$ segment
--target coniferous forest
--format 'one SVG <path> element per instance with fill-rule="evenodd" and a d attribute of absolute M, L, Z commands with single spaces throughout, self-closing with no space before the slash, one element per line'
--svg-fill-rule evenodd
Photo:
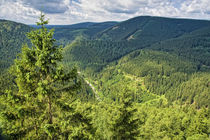
<path fill-rule="evenodd" d="M 160 140 L 210 140 L 210 21 L 202 20 L 179 19 L 145 16 L 136 17 L 122 22 L 84 23 L 72 25 L 48 25 L 45 15 L 41 14 L 39 21 L 36 26 L 32 26 L 0 19 L 0 139 L 17 140 L 27 139 L 42 140 L 64 140 L 68 139 L 79 140 Z"/>

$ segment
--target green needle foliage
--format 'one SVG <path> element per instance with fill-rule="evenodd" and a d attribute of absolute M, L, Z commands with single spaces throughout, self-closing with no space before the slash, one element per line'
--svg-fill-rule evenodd
<path fill-rule="evenodd" d="M 137 109 L 134 107 L 133 102 L 134 104 L 131 91 L 127 90 L 125 90 L 121 96 L 120 98 L 118 110 L 119 111 L 117 116 L 114 117 L 117 119 L 113 119 L 115 120 L 111 122 L 112 126 L 111 125 L 111 130 L 113 133 L 113 139 L 120 140 L 133 140 L 137 139 L 138 134 L 139 136 L 138 123 L 139 119 L 135 117 L 135 113 L 137 112 Z"/>
<path fill-rule="evenodd" d="M 45 20 L 43 14 L 41 14 L 40 21 L 36 23 L 42 27 L 29 33 L 27 37 L 31 40 L 32 48 L 30 48 L 26 45 L 23 45 L 22 52 L 15 61 L 14 67 L 12 65 L 11 71 L 15 78 L 15 82 L 17 86 L 17 90 L 8 90 L 6 94 L 3 94 L 1 99 L 3 103 L 3 111 L 1 113 L 1 127 L 3 128 L 2 133 L 12 139 L 61 139 L 68 138 L 72 135 L 75 137 L 86 137 L 90 129 L 92 133 L 90 119 L 84 116 L 83 112 L 79 112 L 76 106 L 72 104 L 74 100 L 74 93 L 80 89 L 80 82 L 77 77 L 77 70 L 73 69 L 66 73 L 64 69 L 60 64 L 62 57 L 62 48 L 54 45 L 56 40 L 53 37 L 53 30 L 48 31 L 48 29 L 43 25 L 48 24 L 48 20 Z M 78 133 L 76 134 L 71 134 L 77 129 Z M 67 122 L 68 127 L 65 126 L 63 121 Z M 86 127 L 89 130 L 85 131 Z M 82 121 L 76 121 L 81 119 Z M 83 125 L 79 124 L 83 122 Z"/>

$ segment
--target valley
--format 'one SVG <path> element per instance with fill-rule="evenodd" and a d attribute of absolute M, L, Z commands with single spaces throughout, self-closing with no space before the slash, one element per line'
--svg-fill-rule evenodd
<path fill-rule="evenodd" d="M 57 52 L 49 57 L 60 58 L 58 63 L 54 64 L 54 60 L 49 61 L 53 66 L 51 72 L 55 81 L 65 79 L 72 78 L 72 80 L 59 83 L 52 84 L 47 81 L 51 75 L 46 77 L 47 80 L 38 83 L 36 77 L 36 72 L 43 70 L 37 67 L 48 63 L 47 59 L 42 63 L 37 63 L 33 66 L 37 54 L 47 50 L 37 51 L 35 48 L 34 42 L 30 43 L 30 40 L 26 37 L 28 32 L 43 29 L 34 25 L 27 25 L 10 21 L 0 20 L 0 85 L 1 105 L 0 109 L 2 116 L 0 120 L 0 132 L 7 137 L 12 139 L 17 138 L 28 138 L 37 139 L 41 137 L 46 138 L 51 135 L 57 138 L 66 138 L 66 133 L 73 138 L 84 138 L 79 136 L 84 130 L 86 139 L 118 139 L 123 132 L 121 130 L 127 128 L 130 124 L 124 124 L 121 118 L 132 120 L 137 120 L 132 125 L 132 136 L 136 139 L 185 139 L 189 140 L 204 139 L 209 139 L 210 129 L 210 113 L 209 109 L 210 103 L 210 21 L 206 20 L 181 19 L 147 16 L 141 16 L 120 22 L 108 22 L 96 23 L 88 22 L 71 25 L 46 25 L 46 30 L 54 29 L 52 34 L 56 41 L 55 46 L 62 45 Z M 41 120 L 45 120 L 46 111 L 41 112 L 44 107 L 34 108 L 42 102 L 44 103 L 54 97 L 52 108 L 55 114 L 54 119 L 57 124 L 52 131 L 41 131 L 47 127 L 41 128 Z M 53 87 L 53 92 L 62 91 L 48 99 L 45 93 L 27 103 L 28 108 L 19 102 L 30 96 L 36 96 L 40 90 L 44 90 L 44 83 Z M 25 125 L 35 118 L 38 118 L 35 123 L 40 124 L 40 136 L 35 133 Z M 19 88 L 21 82 L 25 82 L 33 87 L 38 86 L 36 90 L 30 89 Z M 18 75 L 20 79 L 11 74 L 18 68 L 29 74 Z M 27 114 L 33 108 L 42 118 L 37 117 L 35 113 L 30 119 Z M 76 122 L 72 127 L 69 118 Z M 21 119 L 16 122 L 9 123 L 10 120 Z M 26 118 L 27 122 L 22 121 L 21 115 Z M 35 95 L 27 95 L 29 90 Z M 15 115 L 7 112 L 13 110 Z M 2 121 L 6 118 L 8 125 Z M 66 78 L 65 71 L 70 73 Z M 58 71 L 52 71 L 58 66 Z M 18 54 L 25 51 L 25 55 Z M 19 92 L 27 94 L 22 96 Z M 20 110 L 20 112 L 16 112 L 15 108 Z M 62 90 L 71 85 L 67 90 Z M 40 77 L 44 77 L 43 71 Z M 31 105 L 31 101 L 37 103 Z M 61 109 L 55 105 L 61 105 Z M 24 126 L 22 131 L 19 127 Z M 22 49 L 22 45 L 27 47 Z M 30 73 L 30 68 L 34 70 Z M 67 110 L 66 114 L 61 114 Z M 44 58 L 45 54 L 40 55 Z M 23 106 L 18 107 L 19 103 Z M 43 59 L 37 59 L 38 62 Z M 18 61 L 21 65 L 17 65 Z M 69 114 L 73 109 L 73 113 Z"/>

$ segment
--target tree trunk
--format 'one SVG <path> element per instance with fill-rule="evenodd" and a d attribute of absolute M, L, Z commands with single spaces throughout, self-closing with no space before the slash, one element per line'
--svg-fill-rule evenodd
<path fill-rule="evenodd" d="M 49 124 L 52 124 L 53 123 L 52 112 L 52 105 L 50 96 L 48 96 L 48 106 L 49 120 Z"/>

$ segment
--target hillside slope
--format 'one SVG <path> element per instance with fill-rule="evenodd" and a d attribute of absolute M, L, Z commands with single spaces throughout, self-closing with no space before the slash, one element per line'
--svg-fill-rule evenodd
<path fill-rule="evenodd" d="M 175 101 L 181 104 L 195 104 L 198 109 L 203 106 L 207 107 L 210 106 L 210 94 L 209 96 L 210 91 L 209 84 L 210 68 L 208 72 L 199 72 L 197 64 L 188 60 L 177 55 L 164 52 L 149 50 L 138 50 L 127 55 L 115 62 L 111 63 L 105 67 L 104 67 L 102 71 L 93 75 L 86 75 L 90 77 L 97 88 L 98 92 L 100 92 L 102 97 L 111 99 L 116 100 L 118 96 L 122 91 L 123 87 L 128 87 L 134 94 L 135 99 L 139 102 L 144 102 L 150 100 L 162 99 L 162 97 L 166 97 L 168 104 L 171 104 Z"/>
<path fill-rule="evenodd" d="M 139 45 L 143 46 L 151 44 L 158 41 L 165 40 L 170 38 L 174 38 L 201 28 L 205 27 L 210 26 L 210 21 L 199 20 L 181 19 L 164 18 L 160 17 L 142 16 L 138 17 L 136 17 L 123 22 L 121 22 L 110 28 L 98 34 L 98 37 L 102 39 L 121 40 L 125 40 L 133 42 L 135 42 Z"/>
<path fill-rule="evenodd" d="M 65 49 L 65 62 L 68 66 L 68 64 L 76 63 L 81 67 L 90 69 L 92 68 L 97 71 L 101 69 L 105 65 L 111 62 L 119 59 L 125 55 L 131 52 L 135 51 L 139 49 L 148 49 L 165 51 L 170 53 L 174 53 L 198 64 L 204 65 L 208 65 L 210 57 L 209 51 L 210 26 L 210 21 L 194 20 L 179 19 L 175 19 L 155 17 L 145 17 L 138 17 L 119 23 L 112 27 L 107 29 L 104 31 L 97 34 L 97 39 L 92 40 L 82 39 L 75 40 L 72 44 L 68 45 Z M 126 36 L 130 35 L 135 32 L 132 38 L 126 40 Z M 141 30 L 141 32 L 137 33 L 136 30 Z"/>
<path fill-rule="evenodd" d="M 10 21 L 2 20 L 0 20 L 0 69 L 7 68 L 12 63 L 13 59 L 15 59 L 17 54 L 20 52 L 23 43 L 28 43 L 28 41 L 26 37 L 26 33 L 33 29 L 32 28 L 28 26 L 23 24 Z"/>
<path fill-rule="evenodd" d="M 209 27 L 203 28 L 184 35 L 177 38 L 170 39 L 156 43 L 152 45 L 151 45 L 150 49 L 163 51 L 171 53 L 174 53 L 180 56 L 184 57 L 193 61 L 201 64 L 201 66 L 206 65 L 206 66 L 210 66 L 210 25 Z"/>

